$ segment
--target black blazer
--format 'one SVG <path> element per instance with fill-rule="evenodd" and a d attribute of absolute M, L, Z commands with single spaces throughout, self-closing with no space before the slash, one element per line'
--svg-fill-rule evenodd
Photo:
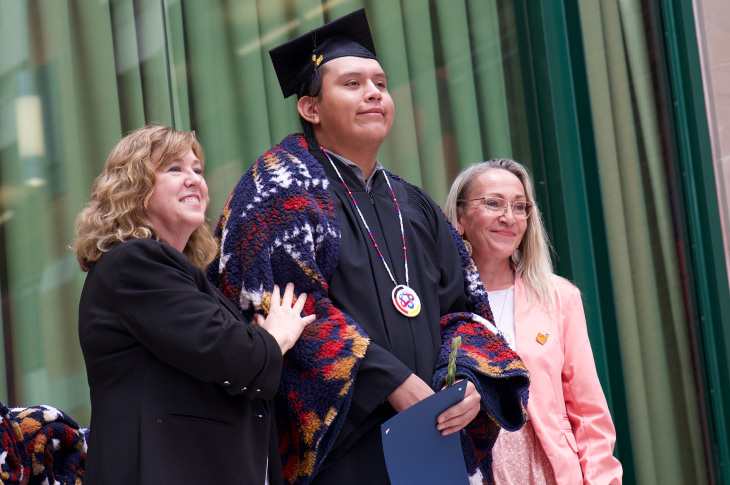
<path fill-rule="evenodd" d="M 208 283 L 202 272 L 181 253 L 167 244 L 147 239 L 133 239 L 115 246 L 92 266 L 84 284 L 79 311 L 79 336 L 87 370 L 92 410 L 88 453 L 84 484 L 89 485 L 128 484 L 193 484 L 222 483 L 263 485 L 268 465 L 270 484 L 280 484 L 282 480 L 272 401 L 278 387 L 283 361 L 279 345 L 268 332 L 245 321 L 227 299 Z"/>

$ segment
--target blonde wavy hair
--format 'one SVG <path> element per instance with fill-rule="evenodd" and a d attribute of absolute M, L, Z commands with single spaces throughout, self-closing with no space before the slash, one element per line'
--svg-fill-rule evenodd
<path fill-rule="evenodd" d="M 153 192 L 156 180 L 156 171 L 183 157 L 191 149 L 204 168 L 204 154 L 195 132 L 176 130 L 167 126 L 150 125 L 132 132 L 123 138 L 110 153 L 103 171 L 94 182 L 89 202 L 76 218 L 76 239 L 71 247 L 76 253 L 81 269 L 85 271 L 115 244 L 130 239 L 161 239 L 154 226 L 146 214 L 149 199 Z M 217 245 L 207 224 L 203 224 L 192 233 L 183 252 L 197 267 L 204 269 L 214 258 L 217 251 Z"/>
<path fill-rule="evenodd" d="M 474 185 L 475 180 L 484 172 L 495 169 L 503 169 L 515 175 L 522 183 L 527 201 L 533 204 L 527 223 L 526 231 L 516 252 L 510 257 L 517 272 L 523 279 L 527 291 L 528 301 L 550 306 L 554 305 L 551 292 L 553 272 L 551 257 L 551 247 L 540 211 L 535 199 L 534 190 L 530 175 L 525 166 L 513 160 L 507 159 L 494 159 L 473 164 L 462 170 L 456 178 L 451 187 L 446 201 L 445 214 L 456 228 L 461 213 L 464 209 L 464 202 L 458 201 L 471 198 L 470 193 Z"/>

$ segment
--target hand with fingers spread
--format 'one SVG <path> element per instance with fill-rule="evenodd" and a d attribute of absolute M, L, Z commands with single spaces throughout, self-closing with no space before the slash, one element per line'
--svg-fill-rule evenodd
<path fill-rule="evenodd" d="M 254 323 L 268 331 L 275 338 L 280 348 L 283 355 L 294 345 L 306 326 L 315 320 L 315 315 L 300 316 L 307 297 L 306 293 L 302 293 L 294 300 L 294 287 L 293 283 L 288 283 L 282 299 L 279 287 L 275 284 L 272 293 L 270 312 L 266 318 L 259 314 L 254 315 Z"/>
<path fill-rule="evenodd" d="M 437 429 L 440 430 L 442 435 L 445 436 L 459 431 L 468 425 L 477 415 L 480 409 L 481 402 L 481 398 L 472 382 L 467 381 L 467 385 L 464 399 L 440 414 L 437 420 Z"/>

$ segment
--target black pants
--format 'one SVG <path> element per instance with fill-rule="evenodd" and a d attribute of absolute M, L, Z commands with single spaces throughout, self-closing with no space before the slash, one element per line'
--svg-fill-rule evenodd
<path fill-rule="evenodd" d="M 320 470 L 311 485 L 390 485 L 383 452 L 380 426 L 376 425 L 372 427 L 343 453 L 334 448 L 324 461 Z"/>

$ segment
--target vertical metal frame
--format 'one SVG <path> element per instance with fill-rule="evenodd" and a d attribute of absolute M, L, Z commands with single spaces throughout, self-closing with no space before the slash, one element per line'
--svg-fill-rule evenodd
<path fill-rule="evenodd" d="M 623 465 L 625 483 L 636 483 L 635 467 L 619 343 L 605 229 L 592 120 L 577 0 L 545 0 L 541 2 L 516 0 L 515 7 L 520 33 L 520 51 L 526 54 L 523 69 L 533 155 L 533 170 L 538 199 L 545 210 L 546 223 L 560 258 L 556 263 L 557 272 L 573 281 L 582 291 L 589 334 L 599 377 L 607 397 L 617 431 L 616 453 Z"/>
<path fill-rule="evenodd" d="M 517 0 L 514 4 L 520 27 L 520 50 L 529 54 L 523 62 L 530 126 L 535 180 L 540 202 L 546 209 L 546 221 L 561 259 L 556 263 L 557 271 L 575 282 L 583 291 L 589 330 L 599 375 L 607 395 L 617 429 L 617 454 L 623 463 L 625 484 L 636 482 L 621 359 L 613 357 L 619 348 L 611 281 L 605 228 L 601 223 L 603 215 L 577 0 L 532 2 L 528 0 Z M 682 0 L 655 0 L 662 15 L 668 83 L 673 103 L 671 117 L 681 185 L 678 189 L 682 198 L 691 266 L 694 273 L 692 312 L 699 340 L 702 386 L 709 424 L 710 452 L 713 468 L 710 472 L 717 483 L 730 483 L 730 418 L 725 403 L 730 402 L 730 294 L 720 225 L 717 196 L 692 5 Z"/>
<path fill-rule="evenodd" d="M 704 399 L 709 420 L 710 451 L 713 468 L 711 472 L 716 483 L 730 483 L 730 412 L 727 404 L 730 399 L 730 296 L 721 229 L 717 192 L 702 80 L 694 13 L 692 3 L 681 0 L 658 0 L 662 15 L 667 67 L 674 110 L 674 140 L 680 172 L 689 232 L 690 253 L 695 279 L 693 296 L 695 300 L 693 321 L 698 335 L 702 368 Z"/>

